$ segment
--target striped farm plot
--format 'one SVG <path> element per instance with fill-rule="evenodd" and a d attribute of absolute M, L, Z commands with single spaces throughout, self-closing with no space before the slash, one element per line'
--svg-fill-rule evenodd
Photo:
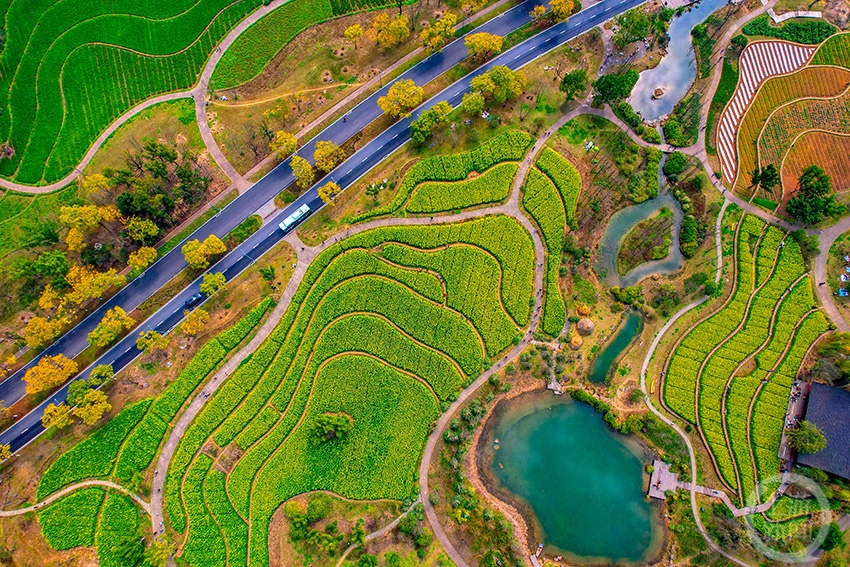
<path fill-rule="evenodd" d="M 686 331 L 674 347 L 665 367 L 663 402 L 667 408 L 694 425 L 710 456 L 712 464 L 721 482 L 747 504 L 754 504 L 763 494 L 756 494 L 756 486 L 779 471 L 779 448 L 791 384 L 809 347 L 826 329 L 826 320 L 818 310 L 798 245 L 781 230 L 747 214 L 740 223 L 736 234 L 735 257 L 736 272 L 734 289 L 726 302 Z"/>
<path fill-rule="evenodd" d="M 815 46 L 804 46 L 782 41 L 764 41 L 751 43 L 741 55 L 739 66 L 739 81 L 735 92 L 724 111 L 719 124 L 716 144 L 721 165 L 723 179 L 734 180 L 738 174 L 737 139 L 738 128 L 744 115 L 763 82 L 771 77 L 789 74 L 805 66 L 815 51 Z"/>
<path fill-rule="evenodd" d="M 850 91 L 846 91 L 838 97 L 827 99 L 801 99 L 787 104 L 775 110 L 767 120 L 758 141 L 758 155 L 760 168 L 772 163 L 779 166 L 790 148 L 802 133 L 812 130 L 838 134 L 850 134 Z"/>

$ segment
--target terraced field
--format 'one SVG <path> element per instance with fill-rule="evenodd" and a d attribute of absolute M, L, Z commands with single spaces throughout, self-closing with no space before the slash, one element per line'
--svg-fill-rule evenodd
<path fill-rule="evenodd" d="M 510 130 L 466 152 L 455 154 L 430 157 L 414 164 L 405 174 L 393 199 L 384 205 L 363 213 L 352 219 L 354 223 L 403 211 L 413 214 L 430 214 L 454 211 L 475 206 L 497 203 L 508 197 L 517 165 L 509 162 L 518 162 L 524 157 L 526 149 L 532 144 L 532 138 L 524 132 Z"/>
<path fill-rule="evenodd" d="M 166 478 L 165 500 L 170 525 L 185 537 L 180 556 L 191 564 L 268 566 L 268 529 L 271 516 L 284 501 L 298 494 L 322 488 L 352 499 L 404 499 L 414 492 L 415 472 L 431 423 L 466 384 L 493 358 L 517 342 L 530 321 L 533 291 L 534 253 L 531 237 L 513 217 L 490 216 L 457 224 L 386 227 L 365 231 L 329 247 L 311 264 L 281 322 L 263 345 L 218 389 L 181 439 Z M 354 429 L 342 438 L 317 443 L 313 430 L 319 417 L 328 413 L 349 415 Z"/>
<path fill-rule="evenodd" d="M 274 302 L 267 297 L 250 313 L 229 329 L 204 345 L 180 374 L 158 398 L 142 400 L 127 407 L 88 437 L 63 454 L 46 469 L 39 482 L 36 498 L 41 500 L 65 487 L 86 479 L 110 479 L 128 486 L 141 483 L 169 428 L 183 404 L 220 362 L 253 331 Z M 102 488 L 85 488 L 61 499 L 39 512 L 39 522 L 49 545 L 60 550 L 80 546 L 95 546 L 102 565 L 121 567 L 121 559 L 114 557 L 112 548 L 116 540 L 135 533 L 139 512 L 132 500 L 119 494 L 105 494 Z"/>
<path fill-rule="evenodd" d="M 757 144 L 759 136 L 769 115 L 778 107 L 803 97 L 833 97 L 842 93 L 850 82 L 850 71 L 840 68 L 808 66 L 793 74 L 769 79 L 764 82 L 740 123 L 737 141 L 738 172 L 734 187 L 735 193 L 750 198 L 752 191 L 750 175 L 758 163 Z"/>
<path fill-rule="evenodd" d="M 850 93 L 846 91 L 837 97 L 826 99 L 814 99 L 808 98 L 795 101 L 774 111 L 765 124 L 758 141 L 758 149 L 760 168 L 770 164 L 781 165 L 790 148 L 800 135 L 808 131 L 815 130 L 828 133 L 843 134 L 850 134 Z"/>
<path fill-rule="evenodd" d="M 581 186 L 581 180 L 577 171 L 566 159 L 550 148 L 545 148 L 536 162 L 536 167 L 530 169 L 524 188 L 522 206 L 539 228 L 546 246 L 546 275 L 544 281 L 544 302 L 542 322 L 540 329 L 543 334 L 553 337 L 559 337 L 566 322 L 565 306 L 558 280 L 567 224 L 573 224 L 576 203 Z"/>
<path fill-rule="evenodd" d="M 751 505 L 773 490 L 776 486 L 762 486 L 762 494 L 754 494 L 756 484 L 779 472 L 779 448 L 791 385 L 809 347 L 828 328 L 824 316 L 817 310 L 810 280 L 804 270 L 804 264 L 798 245 L 776 227 L 767 225 L 756 217 L 747 215 L 737 228 L 735 252 L 736 277 L 734 290 L 722 307 L 700 321 L 685 333 L 676 345 L 666 364 L 663 399 L 668 408 L 696 426 L 702 439 L 709 451 L 720 479 L 744 501 Z"/>
<path fill-rule="evenodd" d="M 804 169 L 813 164 L 822 167 L 832 180 L 833 186 L 838 193 L 845 192 L 850 188 L 850 136 L 838 135 L 822 132 L 812 131 L 799 136 L 783 158 L 781 170 L 784 190 L 787 195 L 797 187 L 798 181 Z M 827 156 L 822 149 L 826 147 L 832 148 Z"/>

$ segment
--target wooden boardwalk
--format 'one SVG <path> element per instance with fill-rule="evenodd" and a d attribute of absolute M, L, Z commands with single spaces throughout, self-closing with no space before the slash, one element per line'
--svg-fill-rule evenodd
<path fill-rule="evenodd" d="M 658 499 L 666 499 L 666 492 L 673 492 L 677 489 L 691 491 L 692 487 L 691 483 L 678 481 L 678 474 L 670 471 L 670 464 L 656 459 L 653 463 L 653 470 L 648 491 L 650 497 Z M 693 490 L 698 493 L 722 500 L 727 506 L 735 517 L 740 517 L 763 512 L 769 509 L 790 484 L 790 474 L 786 472 L 783 476 L 781 485 L 771 496 L 767 501 L 757 506 L 737 508 L 725 491 L 712 489 L 698 485 L 693 485 Z"/>

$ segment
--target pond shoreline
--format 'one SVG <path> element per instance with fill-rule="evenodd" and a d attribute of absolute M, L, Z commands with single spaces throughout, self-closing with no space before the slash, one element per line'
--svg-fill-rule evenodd
<path fill-rule="evenodd" d="M 538 542 L 544 542 L 542 531 L 534 511 L 526 501 L 503 487 L 493 473 L 493 455 L 489 448 L 498 419 L 493 419 L 494 415 L 499 417 L 512 405 L 518 402 L 527 401 L 549 395 L 544 382 L 537 379 L 531 379 L 517 386 L 491 404 L 473 438 L 466 468 L 469 482 L 490 507 L 502 513 L 511 523 L 523 558 L 528 565 L 528 557 L 534 550 Z M 656 565 L 664 558 L 664 552 L 669 546 L 670 535 L 659 506 L 651 506 L 653 531 L 658 531 L 646 552 L 647 559 L 635 562 L 621 561 L 616 563 L 633 566 Z M 637 436 L 617 434 L 621 441 L 637 456 L 643 461 L 650 462 L 655 454 L 654 450 Z M 570 564 L 578 564 L 584 567 L 613 564 L 613 560 L 602 557 L 589 557 L 584 560 L 578 556 L 564 558 Z M 648 484 L 648 475 L 643 472 L 642 484 Z M 571 403 L 583 403 L 574 399 Z"/>

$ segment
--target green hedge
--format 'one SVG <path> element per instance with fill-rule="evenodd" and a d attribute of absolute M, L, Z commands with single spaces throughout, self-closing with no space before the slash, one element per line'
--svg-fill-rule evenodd
<path fill-rule="evenodd" d="M 751 36 L 763 36 L 805 44 L 818 44 L 823 42 L 838 31 L 836 27 L 822 19 L 813 19 L 791 20 L 778 26 L 772 25 L 768 15 L 762 15 L 745 25 L 741 31 L 745 34 Z"/>

